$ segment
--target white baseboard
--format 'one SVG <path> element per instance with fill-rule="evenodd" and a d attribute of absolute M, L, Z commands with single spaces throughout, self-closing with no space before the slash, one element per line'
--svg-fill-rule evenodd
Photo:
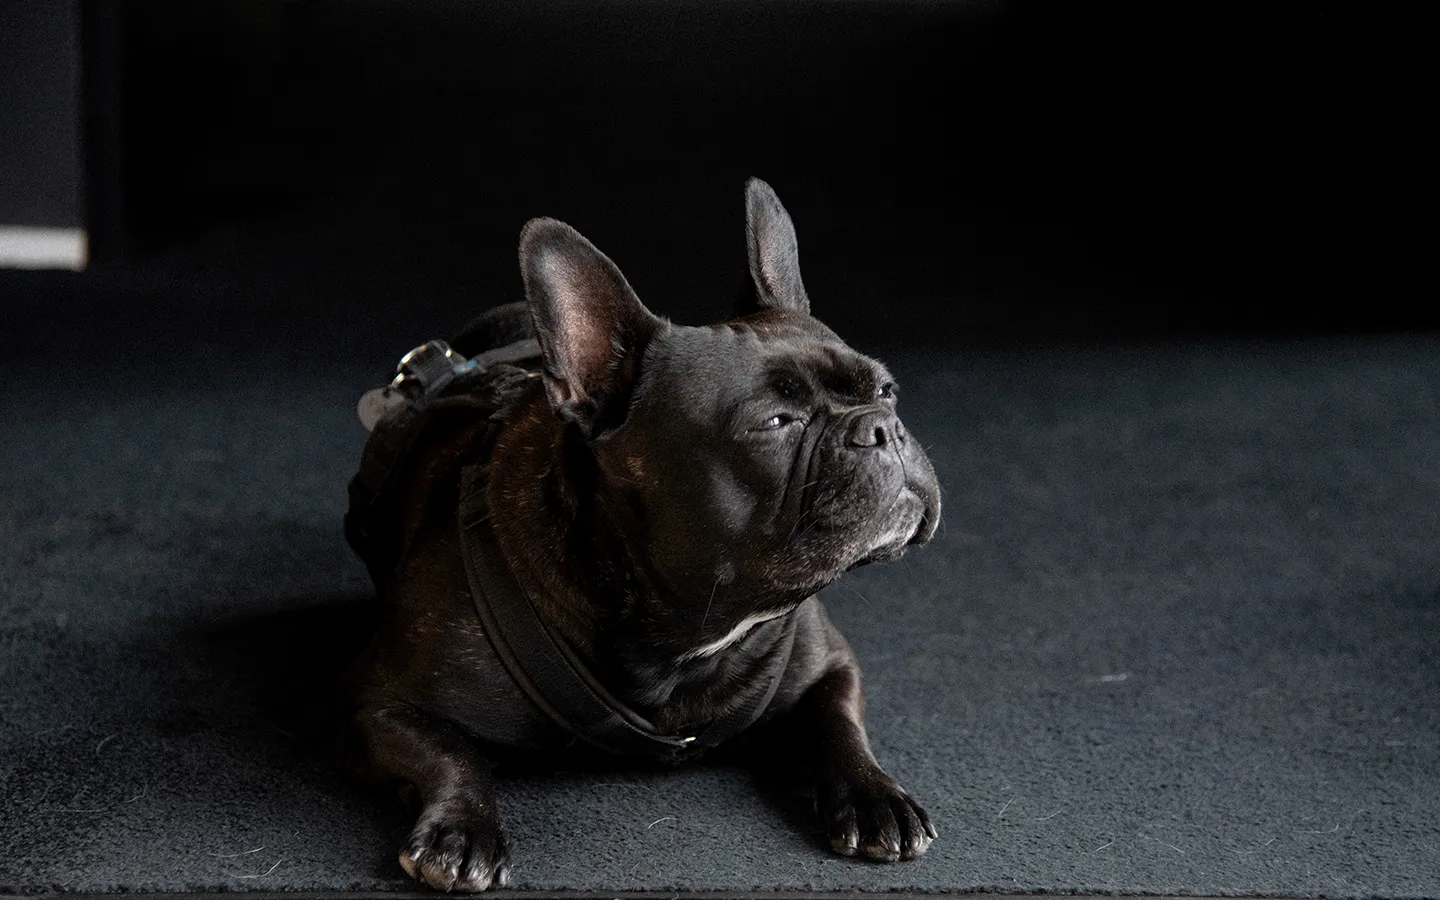
<path fill-rule="evenodd" d="M 84 229 L 0 225 L 0 267 L 30 269 L 60 269 L 83 270 L 88 260 L 88 247 L 87 234 Z"/>

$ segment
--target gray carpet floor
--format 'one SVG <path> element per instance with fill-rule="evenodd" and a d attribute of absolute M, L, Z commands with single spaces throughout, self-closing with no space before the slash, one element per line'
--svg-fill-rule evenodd
<path fill-rule="evenodd" d="M 1440 896 L 1440 335 L 1035 346 L 889 353 L 911 429 L 927 443 L 945 489 L 945 523 L 935 543 L 892 565 L 859 571 L 825 598 L 866 670 L 875 753 L 930 810 L 942 836 L 922 861 L 881 867 L 829 856 L 801 804 L 767 795 L 742 771 L 716 766 L 669 772 L 517 772 L 504 778 L 501 802 L 515 853 L 514 887 L 535 890 L 802 890 L 1072 892 L 1410 899 Z M 8 371 L 0 411 L 0 892 L 410 890 L 395 860 L 404 815 L 335 774 L 306 737 L 313 684 L 363 630 L 368 580 L 340 537 L 344 489 L 364 436 L 352 408 L 409 340 L 399 335 L 386 355 L 295 353 L 298 339 L 233 347 L 191 340 L 182 327 L 93 337 L 94 356 L 17 339 L 2 343 Z"/>

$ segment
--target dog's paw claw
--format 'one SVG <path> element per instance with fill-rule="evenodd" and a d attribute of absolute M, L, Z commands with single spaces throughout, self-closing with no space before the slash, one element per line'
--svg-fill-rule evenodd
<path fill-rule="evenodd" d="M 853 778 L 836 778 L 821 786 L 817 794 L 817 805 L 824 820 L 831 849 L 838 854 L 886 862 L 915 859 L 924 854 L 937 833 L 926 812 L 899 784 L 876 768 Z"/>
<path fill-rule="evenodd" d="M 505 885 L 511 875 L 508 848 L 498 822 L 474 810 L 468 803 L 453 801 L 433 805 L 424 811 L 399 855 L 400 864 L 408 874 L 434 889 L 446 891 L 476 892 Z"/>

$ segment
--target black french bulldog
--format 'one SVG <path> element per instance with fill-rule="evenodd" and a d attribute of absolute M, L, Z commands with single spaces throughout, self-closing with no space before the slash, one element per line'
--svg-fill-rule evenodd
<path fill-rule="evenodd" d="M 452 415 L 428 430 L 396 503 L 397 562 L 374 573 L 383 609 L 377 634 L 353 673 L 352 719 L 345 742 L 347 765 L 361 778 L 395 788 L 418 807 L 418 821 L 399 854 L 405 871 L 436 889 L 476 891 L 506 884 L 510 859 L 496 808 L 492 763 L 508 751 L 605 754 L 605 736 L 564 718 L 565 701 L 544 695 L 555 665 L 583 673 L 561 679 L 591 687 L 586 702 L 614 710 L 609 729 L 673 762 L 717 742 L 768 762 L 783 761 L 812 791 L 834 852 L 885 861 L 920 857 L 936 834 L 925 811 L 876 763 L 862 721 L 864 701 L 857 661 L 815 595 L 859 564 L 891 559 L 932 537 L 939 521 L 940 497 L 932 466 L 897 417 L 894 380 L 881 364 L 854 351 L 809 312 L 792 221 L 769 186 L 752 178 L 746 193 L 749 264 L 753 289 L 732 320 L 705 327 L 677 326 L 647 311 L 613 262 L 569 226 L 552 219 L 532 219 L 521 233 L 519 254 L 528 304 L 490 321 L 488 334 L 538 339 L 537 367 L 496 415 Z M 561 662 L 544 662 L 527 685 L 475 594 L 521 598 L 521 614 L 536 618 Z M 467 540 L 488 534 L 488 562 L 468 560 Z"/>

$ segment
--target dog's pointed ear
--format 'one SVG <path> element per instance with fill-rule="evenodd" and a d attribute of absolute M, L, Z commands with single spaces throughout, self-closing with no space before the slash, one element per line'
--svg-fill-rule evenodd
<path fill-rule="evenodd" d="M 736 312 L 744 313 L 760 309 L 780 309 L 805 314 L 809 314 L 809 301 L 800 274 L 796 236 L 792 220 L 771 187 L 759 178 L 750 178 L 746 185 L 746 232 L 749 269 L 751 283 L 744 291 Z"/>
<path fill-rule="evenodd" d="M 645 308 L 616 265 L 573 228 L 552 218 L 532 219 L 522 230 L 519 247 L 519 260 L 533 326 L 543 354 L 545 387 L 552 407 L 559 418 L 576 423 L 587 437 L 594 437 L 622 421 L 639 369 L 639 359 L 661 322 Z"/>

